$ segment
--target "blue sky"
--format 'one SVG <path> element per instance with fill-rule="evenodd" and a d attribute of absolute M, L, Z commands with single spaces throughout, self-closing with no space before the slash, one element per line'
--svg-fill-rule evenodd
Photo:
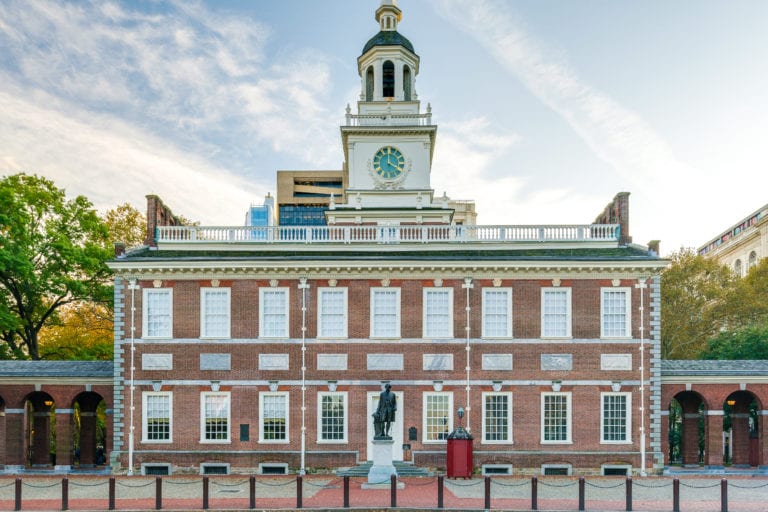
<path fill-rule="evenodd" d="M 439 130 L 431 181 L 437 195 L 476 200 L 480 224 L 565 224 L 590 222 L 618 191 L 631 191 L 631 233 L 638 244 L 661 238 L 663 254 L 682 246 L 699 246 L 765 203 L 768 165 L 768 1 L 649 0 L 617 2 L 613 0 L 399 0 L 404 15 L 398 30 L 411 40 L 422 60 L 416 88 L 424 107 L 430 102 Z M 156 193 L 176 212 L 207 225 L 240 225 L 249 203 L 261 203 L 266 192 L 274 192 L 276 169 L 336 169 L 342 162 L 339 129 L 347 102 L 353 105 L 360 91 L 356 60 L 364 43 L 379 30 L 373 16 L 380 0 L 273 0 L 189 2 L 52 2 L 10 0 L 0 4 L 0 175 L 24 171 L 49 177 L 71 194 L 85 194 L 101 211 L 127 201 L 143 210 L 145 194 Z"/>

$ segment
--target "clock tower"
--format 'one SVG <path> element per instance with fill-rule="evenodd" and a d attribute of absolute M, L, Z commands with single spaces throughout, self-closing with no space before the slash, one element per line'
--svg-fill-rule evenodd
<path fill-rule="evenodd" d="M 345 126 L 340 127 L 349 187 L 345 190 L 346 204 L 331 204 L 327 217 L 328 224 L 442 224 L 450 222 L 453 213 L 444 200 L 434 204 L 434 191 L 429 183 L 437 126 L 432 124 L 431 106 L 422 112 L 415 85 L 419 69 L 420 60 L 411 42 L 396 30 L 403 15 L 395 0 L 383 0 L 374 15 L 380 29 L 365 45 L 358 59 L 358 71 L 361 78 L 361 90 L 356 113 L 347 105 Z"/>

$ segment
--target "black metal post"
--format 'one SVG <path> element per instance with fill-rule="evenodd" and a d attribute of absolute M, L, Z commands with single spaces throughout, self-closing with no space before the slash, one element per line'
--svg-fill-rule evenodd
<path fill-rule="evenodd" d="M 303 479 L 301 475 L 297 475 L 297 508 L 299 509 L 303 508 Z"/>
<path fill-rule="evenodd" d="M 626 512 L 632 512 L 632 478 L 627 476 L 626 481 Z"/>
<path fill-rule="evenodd" d="M 673 512 L 680 512 L 680 483 L 678 478 L 674 478 L 673 483 Z"/>
<path fill-rule="evenodd" d="M 728 483 L 726 479 L 721 479 L 721 512 L 728 512 Z"/>
<path fill-rule="evenodd" d="M 115 510 L 115 477 L 111 476 L 109 479 L 109 504 L 108 506 L 109 510 Z"/>
<path fill-rule="evenodd" d="M 158 510 L 162 509 L 162 477 L 156 475 L 156 493 L 155 508 Z"/>
<path fill-rule="evenodd" d="M 485 476 L 485 490 L 484 494 L 485 494 L 484 508 L 488 511 L 491 507 L 491 479 L 489 476 Z"/>
<path fill-rule="evenodd" d="M 444 497 L 443 493 L 444 489 L 444 478 L 442 475 L 438 475 L 437 480 L 437 508 L 441 509 L 444 508 Z"/>
<path fill-rule="evenodd" d="M 255 502 L 256 495 L 255 491 L 256 487 L 256 479 L 254 475 L 251 475 L 249 479 L 249 505 L 250 509 L 256 509 L 256 500 Z"/>
<path fill-rule="evenodd" d="M 391 507 L 393 508 L 397 507 L 397 476 L 393 474 L 390 476 L 391 498 Z"/>
<path fill-rule="evenodd" d="M 579 499 L 579 511 L 585 511 L 585 481 L 584 477 L 580 477 L 578 481 Z"/>
<path fill-rule="evenodd" d="M 538 510 L 538 480 L 536 476 L 533 476 L 531 480 L 531 510 Z"/>
<path fill-rule="evenodd" d="M 350 499 L 349 488 L 350 478 L 347 474 L 343 478 L 343 508 L 349 508 L 350 504 Z"/>
<path fill-rule="evenodd" d="M 202 508 L 206 511 L 209 507 L 209 477 L 204 475 L 202 479 L 203 489 L 203 501 Z"/>
<path fill-rule="evenodd" d="M 68 481 L 67 477 L 62 477 L 62 504 L 61 508 L 64 512 L 69 509 L 68 500 Z"/>
<path fill-rule="evenodd" d="M 19 512 L 22 508 L 22 480 L 19 476 L 15 480 L 15 506 L 14 510 Z"/>

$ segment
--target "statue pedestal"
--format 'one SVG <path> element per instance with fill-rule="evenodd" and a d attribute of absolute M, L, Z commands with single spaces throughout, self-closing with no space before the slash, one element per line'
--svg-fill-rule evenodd
<path fill-rule="evenodd" d="M 367 485 L 363 484 L 364 487 L 370 488 L 374 485 L 379 486 L 390 486 L 390 475 L 397 475 L 393 462 L 392 447 L 395 441 L 391 439 L 375 439 L 372 441 L 373 445 L 373 464 L 369 471 Z"/>

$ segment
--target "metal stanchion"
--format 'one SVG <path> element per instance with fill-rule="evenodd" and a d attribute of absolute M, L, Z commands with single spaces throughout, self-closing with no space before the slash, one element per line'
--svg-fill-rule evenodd
<path fill-rule="evenodd" d="M 343 478 L 343 508 L 349 508 L 350 504 L 350 490 L 349 488 L 350 478 L 347 474 Z"/>
<path fill-rule="evenodd" d="M 14 510 L 19 512 L 22 508 L 22 480 L 19 476 L 15 480 L 15 506 Z"/>
<path fill-rule="evenodd" d="M 484 491 L 485 497 L 484 503 L 485 505 L 485 509 L 488 510 L 491 508 L 491 479 L 489 476 L 485 476 L 485 493 Z"/>
<path fill-rule="evenodd" d="M 531 510 L 538 510 L 538 480 L 536 476 L 533 476 L 531 480 Z"/>
<path fill-rule="evenodd" d="M 114 475 L 109 478 L 109 502 L 108 506 L 109 510 L 115 510 L 115 490 L 116 492 L 115 484 L 116 484 Z"/>
<path fill-rule="evenodd" d="M 585 509 L 585 481 L 584 477 L 580 477 L 578 481 L 579 503 L 579 511 L 583 512 Z"/>
<path fill-rule="evenodd" d="M 209 507 L 209 477 L 204 475 L 202 479 L 203 489 L 203 499 L 202 508 L 206 511 Z"/>
<path fill-rule="evenodd" d="M 674 478 L 673 483 L 673 512 L 680 512 L 680 483 L 678 478 Z"/>
<path fill-rule="evenodd" d="M 721 479 L 721 512 L 728 512 L 728 484 L 726 479 Z"/>
<path fill-rule="evenodd" d="M 303 507 L 303 479 L 301 475 L 297 475 L 297 508 L 300 509 Z"/>
<path fill-rule="evenodd" d="M 444 497 L 443 493 L 444 489 L 444 480 L 443 482 L 444 477 L 440 474 L 437 478 L 437 508 L 441 509 L 444 508 Z"/>
<path fill-rule="evenodd" d="M 397 506 L 397 475 L 390 475 L 391 499 L 391 507 L 394 508 Z"/>
<path fill-rule="evenodd" d="M 256 480 L 254 475 L 251 475 L 249 479 L 249 509 L 256 509 L 256 500 L 255 502 L 256 495 L 255 491 L 256 487 Z"/>
<path fill-rule="evenodd" d="M 632 478 L 627 476 L 626 481 L 626 512 L 632 512 Z"/>
<path fill-rule="evenodd" d="M 68 500 L 69 495 L 68 488 L 68 481 L 67 477 L 62 477 L 62 487 L 61 504 L 62 502 L 61 508 L 64 512 L 69 509 Z"/>
<path fill-rule="evenodd" d="M 155 508 L 158 510 L 162 509 L 162 477 L 156 475 L 156 481 L 155 479 L 156 487 Z"/>

